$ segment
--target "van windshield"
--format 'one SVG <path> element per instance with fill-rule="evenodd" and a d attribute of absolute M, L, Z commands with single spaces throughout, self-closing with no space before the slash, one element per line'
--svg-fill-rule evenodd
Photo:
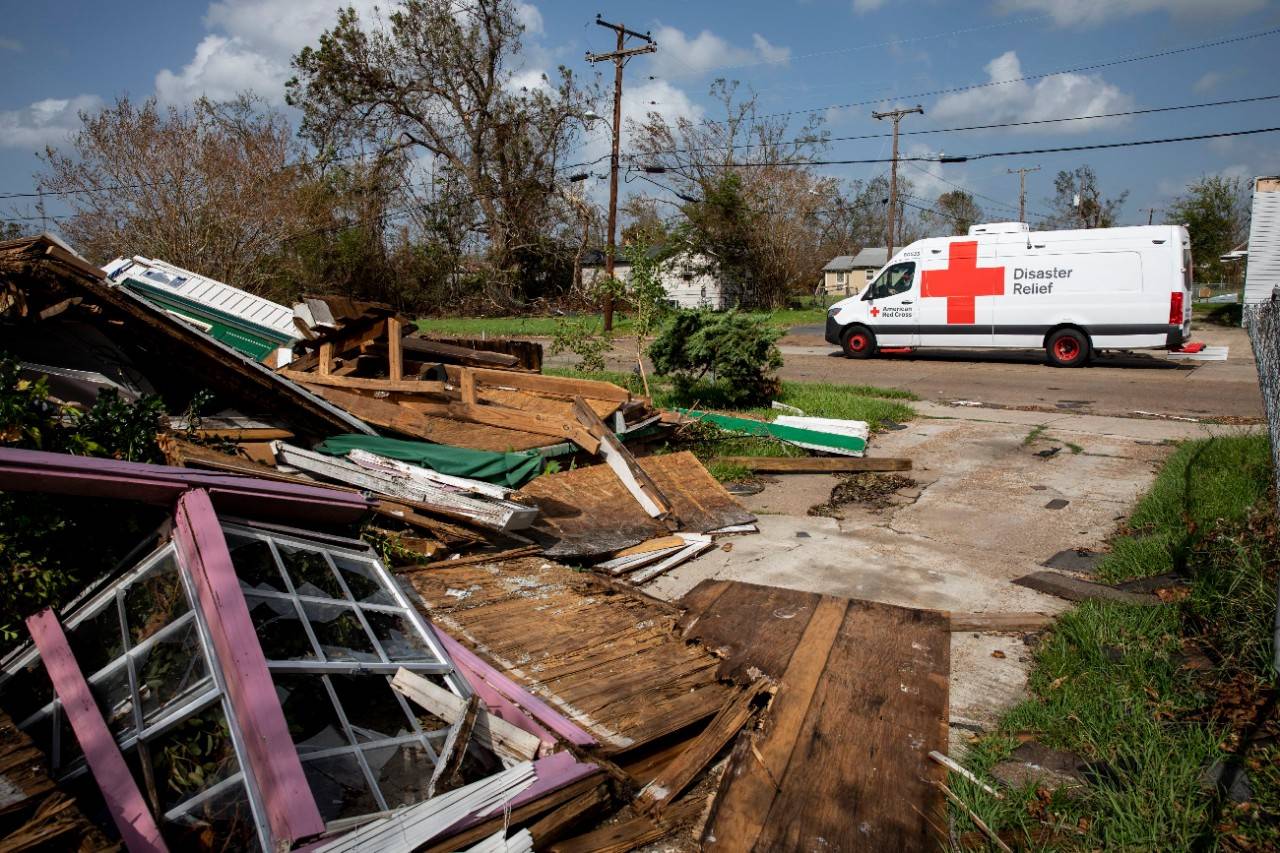
<path fill-rule="evenodd" d="M 914 270 L 915 266 L 914 262 L 901 262 L 886 268 L 867 289 L 863 297 L 864 301 L 880 299 L 910 291 L 913 284 Z"/>

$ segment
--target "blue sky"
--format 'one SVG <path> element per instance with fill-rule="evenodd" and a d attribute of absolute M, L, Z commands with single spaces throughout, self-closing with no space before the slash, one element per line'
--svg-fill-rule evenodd
<path fill-rule="evenodd" d="M 528 28 L 523 73 L 532 74 L 562 63 L 590 75 L 583 51 L 611 49 L 612 34 L 592 24 L 596 13 L 654 35 L 660 50 L 627 66 L 626 115 L 653 109 L 665 114 L 718 118 L 706 88 L 717 77 L 735 79 L 757 91 L 764 113 L 817 109 L 835 137 L 885 131 L 870 115 L 876 105 L 833 106 L 878 99 L 880 107 L 921 102 L 926 114 L 904 120 L 904 131 L 1065 117 L 1280 94 L 1280 34 L 1140 62 L 945 95 L 914 97 L 920 93 L 1086 66 L 1280 27 L 1280 0 L 744 0 L 740 2 L 544 1 L 520 4 Z M 122 94 L 180 104 L 204 93 L 221 98 L 249 88 L 280 104 L 291 53 L 315 39 L 333 18 L 336 0 L 219 0 L 215 2 L 49 2 L 42 7 L 8 0 L 0 33 L 0 195 L 32 190 L 36 149 L 64 142 L 79 109 L 92 109 Z M 958 184 L 976 193 L 991 219 L 1016 218 L 1017 182 L 1007 168 L 1040 165 L 1028 179 L 1028 209 L 1042 211 L 1056 170 L 1088 163 L 1096 169 L 1108 194 L 1130 190 L 1125 221 L 1145 221 L 1144 207 L 1162 207 L 1193 178 L 1205 172 L 1247 176 L 1280 171 L 1280 133 L 1111 151 L 1064 153 L 905 168 L 926 200 Z M 1280 100 L 1232 106 L 1018 129 L 903 137 L 903 154 L 926 156 L 1099 143 L 1280 126 Z M 887 157 L 887 139 L 835 142 L 826 155 L 834 160 Z M 822 170 L 843 177 L 875 177 L 884 166 L 841 166 Z M 602 126 L 583 148 L 585 160 L 608 151 Z M 30 213 L 23 199 L 0 200 L 0 215 Z M 357 8 L 373 7 L 376 0 L 356 0 Z"/>

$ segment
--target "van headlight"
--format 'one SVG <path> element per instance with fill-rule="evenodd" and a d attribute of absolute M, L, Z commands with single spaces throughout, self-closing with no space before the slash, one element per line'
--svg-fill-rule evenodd
<path fill-rule="evenodd" d="M 828 309 L 827 314 L 829 316 L 833 316 L 838 313 L 841 309 L 839 304 Z"/>

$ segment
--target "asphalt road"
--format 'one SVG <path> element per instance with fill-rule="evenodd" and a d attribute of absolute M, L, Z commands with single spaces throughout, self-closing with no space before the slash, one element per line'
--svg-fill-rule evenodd
<path fill-rule="evenodd" d="M 1034 406 L 1097 414 L 1125 416 L 1139 411 L 1198 418 L 1263 416 L 1254 363 L 1247 335 L 1241 328 L 1194 327 L 1192 340 L 1230 347 L 1226 362 L 1175 362 L 1156 352 L 1101 357 L 1085 368 L 1064 369 L 1048 366 L 1043 351 L 926 349 L 910 354 L 890 354 L 864 360 L 845 359 L 838 348 L 825 342 L 820 326 L 795 327 L 780 343 L 785 361 L 781 374 L 786 379 L 886 386 L 910 390 L 926 400 L 947 403 L 964 400 L 1011 407 Z"/>

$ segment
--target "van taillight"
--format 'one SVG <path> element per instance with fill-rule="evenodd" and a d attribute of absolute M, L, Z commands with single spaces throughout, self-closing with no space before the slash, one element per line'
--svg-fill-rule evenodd
<path fill-rule="evenodd" d="M 1179 290 L 1171 292 L 1170 300 L 1169 325 L 1182 325 L 1183 321 L 1183 303 L 1184 295 L 1182 291 Z"/>

